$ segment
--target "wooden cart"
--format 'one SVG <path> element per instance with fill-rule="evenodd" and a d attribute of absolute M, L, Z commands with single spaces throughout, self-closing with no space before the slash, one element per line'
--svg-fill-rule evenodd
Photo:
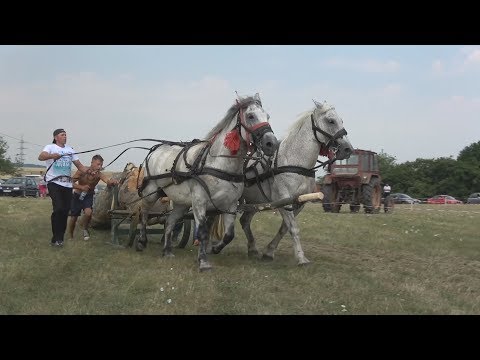
<path fill-rule="evenodd" d="M 120 209 L 118 199 L 119 186 L 114 186 L 113 191 L 113 196 L 111 208 L 108 212 L 111 219 L 111 244 L 123 247 L 131 247 L 134 243 L 136 235 L 139 234 L 141 224 L 138 220 L 138 214 L 133 213 L 129 210 Z M 192 219 L 184 218 L 179 226 L 179 230 L 174 232 L 173 246 L 179 248 L 184 248 L 192 237 L 190 236 L 192 232 Z M 147 234 L 164 234 L 164 226 L 167 216 L 165 212 L 151 212 L 149 215 L 149 223 L 156 223 L 147 227 Z M 122 235 L 128 235 L 126 240 L 121 238 Z"/>

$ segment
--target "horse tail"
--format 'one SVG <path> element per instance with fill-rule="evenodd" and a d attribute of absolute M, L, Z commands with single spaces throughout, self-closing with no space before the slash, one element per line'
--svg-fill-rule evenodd
<path fill-rule="evenodd" d="M 218 214 L 220 215 L 216 215 L 213 223 L 210 230 L 210 239 L 222 240 L 224 235 L 224 227 L 223 214 Z"/>

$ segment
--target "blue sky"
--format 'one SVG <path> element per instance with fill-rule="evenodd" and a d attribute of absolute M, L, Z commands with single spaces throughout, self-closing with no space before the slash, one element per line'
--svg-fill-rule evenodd
<path fill-rule="evenodd" d="M 313 108 L 312 99 L 333 104 L 343 121 L 353 147 L 388 153 L 397 158 L 397 162 L 413 161 L 418 158 L 456 157 L 464 147 L 480 140 L 480 46 L 377 45 L 373 46 L 323 45 L 263 45 L 119 46 L 37 46 L 0 46 L 0 134 L 9 144 L 8 154 L 13 159 L 18 152 L 19 140 L 22 136 L 25 142 L 25 163 L 40 163 L 37 157 L 43 146 L 51 142 L 53 129 L 61 127 L 67 130 L 69 144 L 78 152 L 141 138 L 153 138 L 182 141 L 203 137 L 220 120 L 236 98 L 235 91 L 242 95 L 260 94 L 265 109 L 269 112 L 271 125 L 277 136 L 282 138 L 299 113 Z M 147 154 L 142 150 L 130 150 L 108 169 L 119 171 L 129 161 L 139 164 Z M 122 146 L 99 151 L 108 164 L 126 147 Z M 89 165 L 92 153 L 80 156 L 83 163 Z M 153 143 L 135 143 L 136 146 L 151 146 Z"/>

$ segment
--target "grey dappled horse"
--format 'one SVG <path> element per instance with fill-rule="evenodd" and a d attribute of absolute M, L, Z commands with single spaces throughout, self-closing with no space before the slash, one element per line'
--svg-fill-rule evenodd
<path fill-rule="evenodd" d="M 247 182 L 243 195 L 246 203 L 255 204 L 274 201 L 297 196 L 315 191 L 315 172 L 314 168 L 319 154 L 325 155 L 332 152 L 336 159 L 345 159 L 349 157 L 354 149 L 346 137 L 347 133 L 343 126 L 343 122 L 332 106 L 314 101 L 315 107 L 311 110 L 301 114 L 297 120 L 291 127 L 286 138 L 281 141 L 271 167 L 266 170 L 259 163 L 255 164 L 255 170 L 250 166 L 246 172 Z M 298 265 L 308 264 L 309 260 L 305 256 L 300 242 L 299 231 L 295 218 L 305 205 L 294 205 L 278 209 L 283 219 L 282 225 L 274 238 L 266 247 L 263 252 L 263 258 L 273 260 L 274 253 L 280 241 L 288 230 L 292 236 L 294 254 Z M 255 211 L 244 211 L 240 219 L 241 224 L 248 241 L 248 256 L 258 256 L 258 252 L 250 226 L 252 219 L 255 214 Z M 218 253 L 229 243 L 225 239 L 212 247 L 212 253 Z"/>
<path fill-rule="evenodd" d="M 173 228 L 191 206 L 197 226 L 200 243 L 198 257 L 200 271 L 207 270 L 212 267 L 207 258 L 208 232 L 207 211 L 224 212 L 226 234 L 233 239 L 237 205 L 244 189 L 243 162 L 247 153 L 259 152 L 271 157 L 279 144 L 268 122 L 269 116 L 262 107 L 260 96 L 256 94 L 252 97 L 239 98 L 235 104 L 231 106 L 224 117 L 207 135 L 205 140 L 188 143 L 163 143 L 146 157 L 145 176 L 142 192 L 145 196 L 142 200 L 142 227 L 140 233 L 140 239 L 137 243 L 137 250 L 141 250 L 146 244 L 146 234 L 145 229 L 149 209 L 164 192 L 172 202 L 173 208 L 167 219 L 165 226 L 165 239 L 163 256 L 173 257 L 171 237 Z"/>

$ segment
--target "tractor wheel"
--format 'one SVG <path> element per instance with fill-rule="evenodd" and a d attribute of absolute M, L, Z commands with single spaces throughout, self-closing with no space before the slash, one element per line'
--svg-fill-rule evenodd
<path fill-rule="evenodd" d="M 355 205 L 350 205 L 350 212 L 353 213 L 358 213 L 360 209 L 360 204 L 353 204 Z"/>
<path fill-rule="evenodd" d="M 379 213 L 381 206 L 381 199 L 382 191 L 379 178 L 372 178 L 368 184 L 362 186 L 363 200 L 364 209 L 365 213 Z"/>
<path fill-rule="evenodd" d="M 332 210 L 332 206 L 333 200 L 331 199 L 332 197 L 332 185 L 330 184 L 322 186 L 322 191 L 324 195 L 323 202 L 323 204 L 322 205 L 325 212 L 331 212 Z"/>
<path fill-rule="evenodd" d="M 176 243 L 176 247 L 181 248 L 185 248 L 190 238 L 191 231 L 193 220 L 189 219 L 184 219 L 183 224 L 183 231 L 178 236 L 179 239 L 177 245 Z"/>
<path fill-rule="evenodd" d="M 336 202 L 332 205 L 332 212 L 335 213 L 339 213 L 341 208 L 341 204 L 340 204 Z"/>
<path fill-rule="evenodd" d="M 172 234 L 172 246 L 176 248 L 185 248 L 190 238 L 191 230 L 193 221 L 190 219 L 185 219 L 182 221 L 182 225 L 180 229 L 176 229 L 178 230 Z M 161 239 L 161 242 L 164 243 L 165 239 L 165 235 L 164 233 Z"/>
<path fill-rule="evenodd" d="M 341 206 L 340 204 L 336 202 L 337 192 L 337 188 L 335 184 L 329 184 L 323 186 L 322 191 L 324 193 L 323 204 L 323 208 L 325 212 L 331 212 L 338 213 L 340 210 Z"/>

